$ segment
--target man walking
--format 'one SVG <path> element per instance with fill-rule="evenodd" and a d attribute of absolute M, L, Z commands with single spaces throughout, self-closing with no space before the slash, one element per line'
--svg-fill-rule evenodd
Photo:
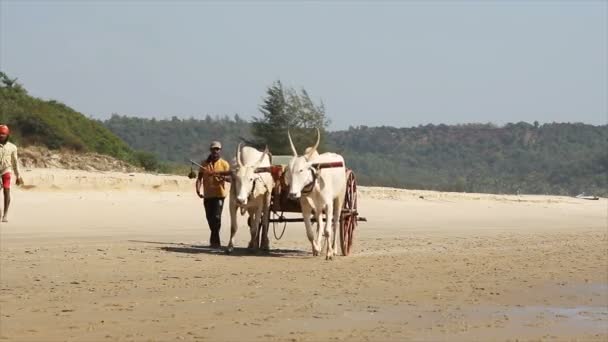
<path fill-rule="evenodd" d="M 15 145 L 8 141 L 10 133 L 9 127 L 5 125 L 0 125 L 0 172 L 2 180 L 3 193 L 4 197 L 4 211 L 0 210 L 0 214 L 2 222 L 8 222 L 8 215 L 11 198 L 10 190 L 11 186 L 11 177 L 14 172 L 16 179 L 16 184 L 19 186 L 23 184 L 23 180 L 20 175 L 19 163 L 16 144 Z"/>
<path fill-rule="evenodd" d="M 210 244 L 211 248 L 221 248 L 220 236 L 221 219 L 224 201 L 227 194 L 226 185 L 226 177 L 217 173 L 230 171 L 230 167 L 228 162 L 221 158 L 221 151 L 222 147 L 221 143 L 217 141 L 213 141 L 210 145 L 210 153 L 207 159 L 201 162 L 201 167 L 199 170 L 196 185 L 196 192 L 199 197 L 204 199 L 204 206 L 206 214 L 206 218 L 211 231 Z M 203 187 L 203 196 L 201 193 L 201 184 Z"/>

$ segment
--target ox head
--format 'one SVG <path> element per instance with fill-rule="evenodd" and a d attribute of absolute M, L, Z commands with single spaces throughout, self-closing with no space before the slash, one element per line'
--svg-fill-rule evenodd
<path fill-rule="evenodd" d="M 254 165 L 245 165 L 242 160 L 241 151 L 241 144 L 239 143 L 237 147 L 236 156 L 236 160 L 237 166 L 234 171 L 232 185 L 235 189 L 234 194 L 236 197 L 237 204 L 242 205 L 246 205 L 250 194 L 254 193 L 255 180 L 258 176 L 255 171 L 264 160 L 269 153 L 267 146 L 259 159 Z"/>
<path fill-rule="evenodd" d="M 317 139 L 315 145 L 306 149 L 304 156 L 298 156 L 298 155 L 290 134 L 288 130 L 288 136 L 291 148 L 293 153 L 293 157 L 289 163 L 285 177 L 285 181 L 289 188 L 289 199 L 297 199 L 301 197 L 302 190 L 313 182 L 316 176 L 316 170 L 314 169 L 312 160 L 318 155 L 317 149 L 320 142 L 320 133 L 317 128 Z"/>

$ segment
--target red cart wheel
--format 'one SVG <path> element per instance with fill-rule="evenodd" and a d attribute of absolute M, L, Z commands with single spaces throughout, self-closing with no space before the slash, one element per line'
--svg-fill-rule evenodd
<path fill-rule="evenodd" d="M 357 194 L 356 179 L 352 170 L 346 170 L 346 176 L 347 180 L 345 197 L 342 211 L 340 219 L 340 239 L 342 255 L 347 256 L 350 254 L 352 247 L 354 236 L 354 231 L 357 225 Z"/>

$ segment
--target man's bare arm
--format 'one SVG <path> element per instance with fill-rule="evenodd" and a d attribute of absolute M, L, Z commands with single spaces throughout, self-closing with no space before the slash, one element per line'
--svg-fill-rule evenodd
<path fill-rule="evenodd" d="M 195 186 L 196 193 L 200 198 L 204 198 L 205 197 L 201 194 L 201 190 L 200 190 L 202 183 L 203 172 L 199 170 L 196 183 Z"/>
<path fill-rule="evenodd" d="M 12 153 L 11 158 L 12 166 L 15 173 L 16 179 L 16 184 L 20 186 L 24 184 L 22 177 L 21 178 L 20 168 L 17 150 L 16 150 Z"/>

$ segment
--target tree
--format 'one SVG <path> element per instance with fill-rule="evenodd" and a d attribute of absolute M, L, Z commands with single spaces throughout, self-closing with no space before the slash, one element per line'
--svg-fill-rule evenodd
<path fill-rule="evenodd" d="M 289 129 L 298 153 L 302 154 L 305 147 L 314 145 L 316 137 L 316 127 L 320 130 L 322 135 L 320 148 L 322 151 L 324 144 L 324 134 L 329 122 L 325 114 L 325 108 L 323 103 L 315 104 L 306 90 L 302 89 L 299 93 L 294 88 L 284 88 L 280 81 L 276 81 L 267 89 L 264 103 L 259 107 L 262 117 L 253 119 L 252 128 L 253 134 L 256 139 L 252 144 L 261 149 L 266 144 L 274 155 L 288 155 L 293 154 L 288 140 L 287 132 Z"/>
<path fill-rule="evenodd" d="M 153 153 L 142 151 L 136 151 L 133 156 L 134 162 L 148 171 L 158 171 L 162 168 L 162 164 L 161 164 Z"/>
<path fill-rule="evenodd" d="M 20 83 L 16 83 L 18 78 L 11 79 L 5 72 L 0 71 L 0 83 L 1 83 L 0 87 L 3 88 L 8 88 L 20 94 L 25 94 L 27 93 L 25 89 Z"/>

